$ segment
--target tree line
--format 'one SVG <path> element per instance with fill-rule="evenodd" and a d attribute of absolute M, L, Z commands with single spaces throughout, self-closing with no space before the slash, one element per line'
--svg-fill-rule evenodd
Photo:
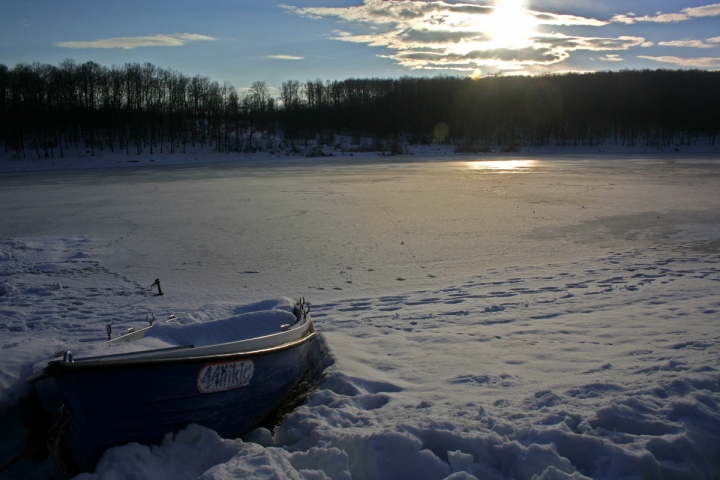
<path fill-rule="evenodd" d="M 357 79 L 300 82 L 294 79 L 282 83 L 276 98 L 263 80 L 242 92 L 226 82 L 222 84 L 200 75 L 192 77 L 147 63 L 108 67 L 91 62 L 80 64 L 67 60 L 56 66 L 37 63 L 0 66 L 0 138 L 6 152 L 12 152 L 20 159 L 30 155 L 60 157 L 70 148 L 85 148 L 94 155 L 99 149 L 129 153 L 184 152 L 188 145 L 208 147 L 223 151 L 252 151 L 269 148 L 293 150 L 301 143 L 333 144 L 336 134 L 375 140 L 377 145 L 441 142 L 458 145 L 460 151 L 479 151 L 499 146 L 513 148 L 521 146 L 622 144 L 665 146 L 694 143 L 703 136 L 714 144 L 720 132 L 720 72 L 693 70 L 640 70 L 535 76 L 496 76 L 473 79 L 449 76 Z"/>

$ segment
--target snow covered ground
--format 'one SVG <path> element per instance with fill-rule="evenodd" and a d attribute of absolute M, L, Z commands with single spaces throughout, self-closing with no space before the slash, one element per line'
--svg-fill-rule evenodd
<path fill-rule="evenodd" d="M 23 449 L 27 430 L 14 412 L 31 401 L 25 381 L 32 363 L 65 346 L 71 349 L 105 338 L 105 325 L 141 327 L 148 312 L 159 318 L 173 313 L 190 322 L 221 317 L 229 304 L 280 296 L 305 296 L 333 363 L 320 387 L 273 432 L 257 428 L 243 440 L 220 439 L 214 432 L 195 426 L 168 435 L 161 446 L 127 445 L 108 450 L 93 474 L 80 474 L 79 479 L 154 478 L 325 478 L 342 479 L 449 478 L 718 478 L 720 472 L 720 231 L 720 162 L 715 154 L 687 156 L 671 153 L 648 155 L 395 157 L 390 164 L 368 159 L 280 160 L 198 165 L 7 174 L 0 178 L 0 398 L 4 408 L 0 449 L 0 465 Z M 4 474 L 9 479 L 41 473 L 44 463 L 27 459 Z M 166 295 L 158 296 L 147 287 L 159 277 Z"/>

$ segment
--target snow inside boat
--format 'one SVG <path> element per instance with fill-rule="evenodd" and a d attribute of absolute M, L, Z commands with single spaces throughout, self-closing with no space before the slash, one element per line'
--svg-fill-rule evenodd
<path fill-rule="evenodd" d="M 315 329 L 304 299 L 296 302 L 282 299 L 262 302 L 247 307 L 229 318 L 199 323 L 157 323 L 97 345 L 82 356 L 60 351 L 54 357 L 37 363 L 27 381 L 35 386 L 44 408 L 52 416 L 57 416 L 62 408 L 70 414 L 64 437 L 73 453 L 80 469 L 90 471 L 107 448 L 132 442 L 150 445 L 159 443 L 165 434 L 195 423 L 213 429 L 226 438 L 236 438 L 250 430 L 281 404 L 300 380 L 307 363 L 310 340 L 315 337 Z"/>

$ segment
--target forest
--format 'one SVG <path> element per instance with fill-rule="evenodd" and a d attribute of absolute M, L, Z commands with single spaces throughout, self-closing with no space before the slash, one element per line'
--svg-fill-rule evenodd
<path fill-rule="evenodd" d="M 227 151 L 251 152 L 270 148 L 293 153 L 298 145 L 333 144 L 337 134 L 373 142 L 373 146 L 401 154 L 400 144 L 452 143 L 465 152 L 486 151 L 494 147 L 598 145 L 607 143 L 656 146 L 689 145 L 704 137 L 714 144 L 720 132 L 720 71 L 684 70 L 635 70 L 529 76 L 502 75 L 478 78 L 446 76 L 297 81 L 284 81 L 274 97 L 265 81 L 256 81 L 246 90 L 199 75 L 190 76 L 147 63 L 108 67 L 92 62 L 80 64 L 68 59 L 57 66 L 37 63 L 0 66 L 0 138 L 6 151 L 17 158 L 62 156 L 70 149 L 85 148 L 93 154 L 104 149 L 136 154 L 159 152 L 184 152 L 188 145 Z"/>

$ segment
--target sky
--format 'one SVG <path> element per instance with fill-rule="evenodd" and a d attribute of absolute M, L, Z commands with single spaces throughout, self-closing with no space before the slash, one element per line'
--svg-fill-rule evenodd
<path fill-rule="evenodd" d="M 10 66 L 34 62 L 57 64 L 68 58 L 80 62 L 93 61 L 107 66 L 149 62 L 190 75 L 200 74 L 242 89 L 261 79 L 276 89 L 284 80 L 340 80 L 348 78 L 452 75 L 474 76 L 633 69 L 680 68 L 720 69 L 720 3 L 670 0 L 535 0 L 433 1 L 407 0 L 285 0 L 281 3 L 258 0 L 1 0 L 0 33 L 0 63 Z"/>

